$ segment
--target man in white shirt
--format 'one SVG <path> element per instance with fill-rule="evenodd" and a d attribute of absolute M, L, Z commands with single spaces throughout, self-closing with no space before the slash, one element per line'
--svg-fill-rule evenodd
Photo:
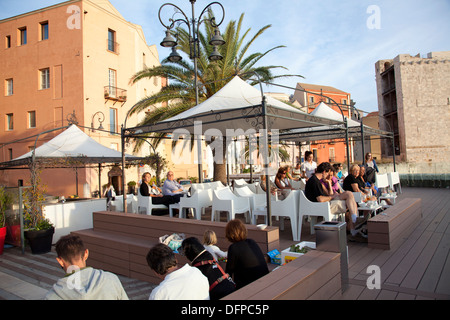
<path fill-rule="evenodd" d="M 209 300 L 209 280 L 203 275 L 199 269 L 186 264 L 180 268 L 177 265 L 177 260 L 173 251 L 167 245 L 160 243 L 151 248 L 147 255 L 147 263 L 157 276 L 163 280 L 150 294 L 149 300 Z"/>
<path fill-rule="evenodd" d="M 163 196 L 164 195 L 173 197 L 173 202 L 177 204 L 180 200 L 181 195 L 182 197 L 182 192 L 184 191 L 183 187 L 174 179 L 174 173 L 170 170 L 167 174 L 167 178 L 164 183 L 162 189 Z"/>

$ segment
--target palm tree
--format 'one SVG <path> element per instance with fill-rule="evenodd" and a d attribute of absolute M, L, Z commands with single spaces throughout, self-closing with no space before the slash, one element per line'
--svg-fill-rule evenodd
<path fill-rule="evenodd" d="M 272 71 L 278 69 L 287 69 L 282 66 L 257 66 L 258 62 L 265 56 L 273 51 L 285 47 L 280 45 L 272 48 L 263 53 L 249 53 L 249 49 L 256 39 L 272 26 L 268 24 L 262 28 L 246 43 L 246 39 L 250 32 L 250 27 L 241 36 L 241 30 L 244 17 L 243 12 L 238 21 L 231 20 L 226 27 L 223 37 L 226 43 L 218 49 L 223 57 L 220 61 L 210 62 L 207 58 L 214 49 L 208 42 L 214 32 L 213 28 L 205 23 L 205 34 L 199 32 L 200 49 L 198 61 L 198 71 L 199 103 L 207 99 L 219 90 L 235 75 L 239 75 L 244 80 L 249 80 L 256 72 L 262 81 L 272 81 L 280 77 L 301 76 L 297 75 L 274 75 Z M 145 69 L 138 72 L 131 78 L 130 83 L 133 84 L 144 78 L 161 77 L 168 79 L 168 85 L 162 88 L 160 92 L 144 98 L 136 104 L 130 115 L 142 111 L 155 104 L 162 103 L 161 107 L 152 109 L 146 116 L 139 125 L 150 125 L 174 116 L 195 106 L 196 101 L 193 83 L 194 73 L 194 65 L 186 60 L 171 62 L 165 58 L 160 66 Z M 179 27 L 175 30 L 178 35 L 178 49 L 189 55 L 190 50 L 189 35 L 188 31 Z M 214 163 L 214 180 L 226 181 L 226 166 L 224 160 L 222 164 Z M 157 146 L 160 142 L 163 134 L 158 135 L 152 135 L 152 145 Z M 140 148 L 142 141 L 136 141 L 135 151 Z M 258 82 L 253 80 L 252 85 Z"/>

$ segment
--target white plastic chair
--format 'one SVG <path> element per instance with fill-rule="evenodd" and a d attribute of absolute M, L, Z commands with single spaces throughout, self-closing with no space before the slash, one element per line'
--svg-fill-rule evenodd
<path fill-rule="evenodd" d="M 212 196 L 212 190 L 208 188 L 209 189 L 198 189 L 193 192 L 190 197 L 185 196 L 180 198 L 179 207 L 179 216 L 180 218 L 184 217 L 184 209 L 188 209 L 190 208 L 194 209 L 194 215 L 197 220 L 201 220 L 201 216 L 204 212 L 205 208 L 212 206 L 213 197 Z"/>
<path fill-rule="evenodd" d="M 395 190 L 395 186 L 398 185 L 399 192 L 402 193 L 401 188 L 400 180 L 398 172 L 391 172 L 387 174 L 388 176 L 389 185 L 391 189 Z"/>
<path fill-rule="evenodd" d="M 380 174 L 376 173 L 375 176 L 375 185 L 378 189 L 382 188 L 386 188 L 389 187 L 389 182 L 388 175 L 387 173 L 383 174 Z"/>
<path fill-rule="evenodd" d="M 279 217 L 283 218 L 285 217 L 289 217 L 292 231 L 293 241 L 300 241 L 300 234 L 298 231 L 298 222 L 299 224 L 298 215 L 299 201 L 298 194 L 302 190 L 292 190 L 289 194 L 284 200 L 276 201 L 271 200 L 271 217 Z M 281 218 L 280 225 L 285 223 Z"/>
<path fill-rule="evenodd" d="M 217 214 L 218 221 L 220 221 L 220 211 L 228 211 L 228 221 L 229 221 L 235 218 L 235 214 L 246 213 L 250 213 L 246 216 L 246 220 L 248 223 L 251 213 L 250 202 L 249 198 L 245 197 L 239 197 L 232 193 L 229 187 L 213 190 L 213 200 L 211 216 L 211 221 L 215 220 Z"/>
<path fill-rule="evenodd" d="M 152 215 L 152 210 L 155 209 L 168 209 L 167 205 L 161 204 L 153 204 L 152 201 L 152 197 L 148 196 L 142 196 L 138 188 L 138 202 L 137 213 L 142 214 Z"/>
<path fill-rule="evenodd" d="M 299 223 L 298 224 L 298 238 L 301 239 L 301 234 L 303 218 L 305 216 L 310 216 L 311 218 L 310 226 L 311 234 L 315 234 L 314 226 L 317 222 L 317 217 L 323 217 L 325 221 L 332 221 L 335 215 L 331 213 L 330 208 L 330 201 L 324 202 L 313 202 L 306 198 L 304 191 L 300 190 L 299 202 L 298 219 Z"/>
<path fill-rule="evenodd" d="M 305 179 L 301 179 L 297 181 L 295 180 L 289 179 L 289 181 L 292 187 L 297 190 L 305 190 L 306 181 Z"/>
<path fill-rule="evenodd" d="M 247 186 L 243 186 L 245 187 L 235 188 L 233 193 L 239 197 L 246 197 L 248 198 L 250 202 L 251 216 L 251 220 L 253 224 L 256 224 L 256 219 L 253 213 L 257 208 L 264 208 L 266 205 L 266 194 L 257 194 L 251 191 L 249 187 Z"/>
<path fill-rule="evenodd" d="M 358 203 L 362 202 L 362 193 L 360 192 L 352 192 L 356 203 Z"/>

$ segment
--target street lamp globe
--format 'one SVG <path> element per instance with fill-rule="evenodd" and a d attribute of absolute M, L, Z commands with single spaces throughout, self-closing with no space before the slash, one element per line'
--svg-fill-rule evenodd
<path fill-rule="evenodd" d="M 174 45 L 172 48 L 172 51 L 168 58 L 169 61 L 172 62 L 177 62 L 182 60 L 182 56 L 176 51 L 176 47 Z"/>
<path fill-rule="evenodd" d="M 215 29 L 215 33 L 214 35 L 211 39 L 209 43 L 211 45 L 215 46 L 219 46 L 225 44 L 225 42 L 221 35 L 220 36 L 220 32 L 218 28 Z"/>
<path fill-rule="evenodd" d="M 161 46 L 166 47 L 173 47 L 177 45 L 177 43 L 176 41 L 170 33 L 170 31 L 168 30 L 166 30 L 166 35 L 162 42 L 160 44 Z"/>
<path fill-rule="evenodd" d="M 223 57 L 218 51 L 216 46 L 213 47 L 213 52 L 209 55 L 208 59 L 211 61 L 218 61 L 223 59 Z"/>

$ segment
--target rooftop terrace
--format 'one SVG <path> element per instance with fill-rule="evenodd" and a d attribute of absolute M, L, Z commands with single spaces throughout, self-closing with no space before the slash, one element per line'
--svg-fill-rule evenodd
<path fill-rule="evenodd" d="M 404 239 L 398 247 L 392 250 L 369 249 L 364 243 L 348 243 L 349 257 L 349 287 L 339 299 L 352 300 L 422 300 L 426 299 L 437 300 L 450 300 L 450 230 L 449 226 L 450 218 L 450 190 L 434 188 L 412 188 L 402 187 L 403 191 L 398 200 L 405 198 L 422 198 L 422 219 L 410 236 Z M 55 260 L 56 255 L 54 251 L 40 255 L 32 255 L 28 249 L 23 256 L 19 248 L 5 248 L 4 253 L 0 257 L 0 300 L 29 300 L 42 299 L 49 288 L 64 274 Z M 135 300 L 143 300 L 147 299 L 154 285 L 149 283 L 128 278 L 118 275 L 130 299 Z M 381 289 L 368 289 L 366 285 L 367 278 L 371 275 L 366 271 L 369 265 L 378 265 L 381 270 Z M 280 251 L 293 244 L 290 227 L 287 221 L 284 231 L 280 231 Z M 302 233 L 302 241 L 315 241 L 315 235 L 309 234 L 309 225 L 304 223 Z M 209 219 L 208 213 L 201 219 Z M 274 225 L 279 224 L 274 219 Z"/>

